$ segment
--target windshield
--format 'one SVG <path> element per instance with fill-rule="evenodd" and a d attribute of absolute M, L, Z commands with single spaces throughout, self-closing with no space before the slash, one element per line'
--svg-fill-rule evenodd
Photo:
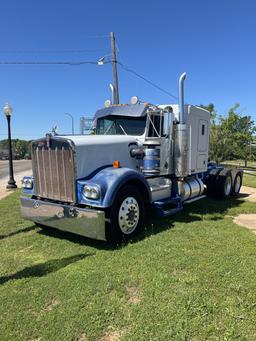
<path fill-rule="evenodd" d="M 146 117 L 127 117 L 112 115 L 113 116 L 108 116 L 97 119 L 96 132 L 97 135 L 134 135 L 136 136 L 143 135 L 145 130 L 146 122 Z"/>

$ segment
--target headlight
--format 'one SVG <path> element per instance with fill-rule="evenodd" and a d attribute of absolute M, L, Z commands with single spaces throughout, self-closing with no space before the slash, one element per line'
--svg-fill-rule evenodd
<path fill-rule="evenodd" d="M 83 189 L 83 194 L 86 198 L 91 199 L 98 199 L 100 196 L 100 188 L 98 186 L 94 185 L 85 185 Z"/>
<path fill-rule="evenodd" d="M 24 177 L 22 180 L 22 188 L 28 189 L 32 189 L 33 187 L 33 180 L 32 178 L 28 178 Z"/>

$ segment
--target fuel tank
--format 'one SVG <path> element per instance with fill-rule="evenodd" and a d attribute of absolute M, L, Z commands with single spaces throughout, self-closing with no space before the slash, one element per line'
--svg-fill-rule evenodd
<path fill-rule="evenodd" d="M 183 180 L 179 180 L 178 183 L 178 191 L 182 201 L 184 201 L 192 199 L 203 194 L 204 192 L 204 185 L 201 179 L 194 177 L 188 177 Z"/>

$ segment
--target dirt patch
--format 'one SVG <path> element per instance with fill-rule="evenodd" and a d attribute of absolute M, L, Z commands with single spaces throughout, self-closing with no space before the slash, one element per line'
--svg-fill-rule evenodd
<path fill-rule="evenodd" d="M 45 309 L 48 311 L 50 311 L 56 306 L 60 304 L 60 301 L 56 299 L 53 300 L 47 305 Z"/>
<path fill-rule="evenodd" d="M 122 333 L 119 331 L 109 331 L 105 333 L 100 339 L 100 341 L 119 341 L 123 333 Z"/>
<path fill-rule="evenodd" d="M 87 341 L 88 340 L 85 333 L 83 333 L 78 337 L 77 341 Z"/>
<path fill-rule="evenodd" d="M 137 304 L 140 303 L 141 299 L 141 294 L 139 288 L 135 286 L 127 286 L 125 287 L 128 298 L 128 302 L 133 304 Z"/>
<path fill-rule="evenodd" d="M 256 214 L 241 214 L 234 218 L 234 223 L 235 223 L 239 225 L 245 227 L 250 230 L 254 233 L 256 233 Z"/>
<path fill-rule="evenodd" d="M 256 202 L 256 188 L 244 186 L 242 186 L 240 191 L 240 195 L 239 197 L 246 200 L 253 202 Z"/>

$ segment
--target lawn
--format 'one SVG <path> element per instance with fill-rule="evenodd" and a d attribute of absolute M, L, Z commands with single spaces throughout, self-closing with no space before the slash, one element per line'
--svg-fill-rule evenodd
<path fill-rule="evenodd" d="M 244 173 L 243 180 L 243 185 L 246 186 L 252 187 L 256 187 L 256 172 L 252 173 Z"/>
<path fill-rule="evenodd" d="M 103 341 L 130 340 L 256 340 L 256 235 L 232 223 L 232 217 L 240 213 L 256 212 L 256 204 L 233 199 L 228 201 L 202 200 L 186 206 L 184 211 L 171 218 L 151 218 L 145 230 L 139 238 L 131 243 L 117 247 L 61 233 L 45 231 L 19 217 L 18 192 L 0 201 L 0 251 L 1 255 L 0 274 L 0 341 L 72 341 L 99 340 Z"/>

